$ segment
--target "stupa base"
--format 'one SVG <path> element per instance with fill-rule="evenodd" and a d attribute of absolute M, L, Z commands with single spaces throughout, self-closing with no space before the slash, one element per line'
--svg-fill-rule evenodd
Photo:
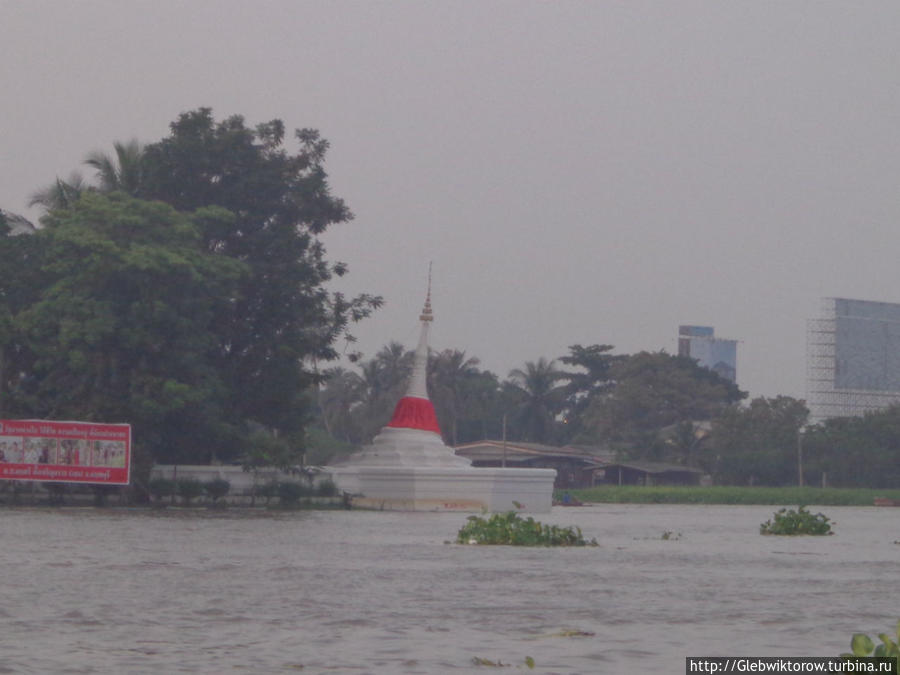
<path fill-rule="evenodd" d="M 409 511 L 429 511 L 492 512 L 521 511 L 531 513 L 546 513 L 551 510 L 553 485 L 556 474 L 554 469 L 445 467 L 378 467 L 356 466 L 336 469 L 333 476 L 339 489 L 352 495 L 351 502 L 353 506 L 378 510 Z"/>

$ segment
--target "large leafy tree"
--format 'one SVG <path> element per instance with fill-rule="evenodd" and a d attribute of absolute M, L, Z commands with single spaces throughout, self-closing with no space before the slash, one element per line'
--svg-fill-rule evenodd
<path fill-rule="evenodd" d="M 713 423 L 712 430 L 703 450 L 705 466 L 721 483 L 781 485 L 797 482 L 798 452 L 801 431 L 810 413 L 803 401 L 785 395 L 773 398 L 756 397 L 747 406 L 726 408 Z"/>
<path fill-rule="evenodd" d="M 199 247 L 199 223 L 228 222 L 233 217 L 224 209 L 208 208 L 191 215 L 180 214 L 167 205 L 134 200 L 119 192 L 108 197 L 93 192 L 82 196 L 70 209 L 53 211 L 33 239 L 40 249 L 39 268 L 42 275 L 38 297 L 15 317 L 34 357 L 31 376 L 25 388 L 35 415 L 52 418 L 132 422 L 137 442 L 159 460 L 187 462 L 209 460 L 238 423 L 222 414 L 228 395 L 212 358 L 216 349 L 215 319 L 234 295 L 239 281 L 247 272 L 245 264 L 210 254 Z"/>
<path fill-rule="evenodd" d="M 589 407 L 607 393 L 613 386 L 610 370 L 617 357 L 610 354 L 613 349 L 612 345 L 596 344 L 585 346 L 576 344 L 569 347 L 569 354 L 558 359 L 563 363 L 577 369 L 564 374 L 568 381 L 565 387 L 565 428 L 567 440 L 591 440 L 584 427 L 584 414 Z"/>
<path fill-rule="evenodd" d="M 18 315 L 34 301 L 40 289 L 42 276 L 41 265 L 42 252 L 35 237 L 29 235 L 11 236 L 10 220 L 0 210 L 0 417 L 13 416 L 27 413 L 30 408 L 23 387 L 30 377 L 33 355 L 27 345 L 27 340 L 16 319 Z"/>
<path fill-rule="evenodd" d="M 299 438 L 311 403 L 304 395 L 318 379 L 308 361 L 335 358 L 335 343 L 351 323 L 368 315 L 382 300 L 366 294 L 353 298 L 328 293 L 323 286 L 335 275 L 344 275 L 347 266 L 328 262 L 318 236 L 330 226 L 347 221 L 353 216 L 343 202 L 331 194 L 323 162 L 329 144 L 311 129 L 298 130 L 295 135 L 300 150 L 290 154 L 285 147 L 285 127 L 279 119 L 250 128 L 239 115 L 216 122 L 207 107 L 179 115 L 167 138 L 144 147 L 141 195 L 161 200 L 184 212 L 215 204 L 228 210 L 233 216 L 227 223 L 215 218 L 201 222 L 201 246 L 213 254 L 241 261 L 248 269 L 231 301 L 214 317 L 217 339 L 214 357 L 226 391 L 225 412 L 230 419 L 251 421 Z"/>
<path fill-rule="evenodd" d="M 827 476 L 828 484 L 844 487 L 862 487 L 895 488 L 900 487 L 900 406 L 893 406 L 883 410 L 869 413 L 861 417 L 832 418 L 807 430 L 803 436 L 803 456 L 808 480 L 818 480 L 823 473 Z"/>
<path fill-rule="evenodd" d="M 585 413 L 585 425 L 596 438 L 616 444 L 631 456 L 662 459 L 667 447 L 659 434 L 664 428 L 690 421 L 712 420 L 724 410 L 746 396 L 736 385 L 708 369 L 700 366 L 690 358 L 670 355 L 664 352 L 641 352 L 616 360 L 610 368 L 609 375 L 615 383 L 607 395 L 594 400 Z"/>

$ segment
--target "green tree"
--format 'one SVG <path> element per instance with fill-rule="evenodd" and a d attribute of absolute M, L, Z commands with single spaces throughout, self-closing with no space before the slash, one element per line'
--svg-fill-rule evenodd
<path fill-rule="evenodd" d="M 466 409 L 469 396 L 474 393 L 468 383 L 479 375 L 478 365 L 480 360 L 475 357 L 467 357 L 464 351 L 448 349 L 430 356 L 429 365 L 429 396 L 433 402 L 445 442 L 452 446 L 459 444 L 459 422 Z"/>
<path fill-rule="evenodd" d="M 727 408 L 746 396 L 736 385 L 708 369 L 700 366 L 690 358 L 670 355 L 664 352 L 642 352 L 616 360 L 608 371 L 615 384 L 605 396 L 594 400 L 584 414 L 584 423 L 595 438 L 611 442 L 634 458 L 661 459 L 666 457 L 668 449 L 660 433 L 664 428 L 688 421 L 712 420 Z"/>
<path fill-rule="evenodd" d="M 719 482 L 733 484 L 787 485 L 797 483 L 798 457 L 798 444 L 801 431 L 808 418 L 809 412 L 803 401 L 785 395 L 772 398 L 759 397 L 752 400 L 748 406 L 726 408 L 714 422 L 705 450 L 704 464 Z"/>
<path fill-rule="evenodd" d="M 323 426 L 328 433 L 335 438 L 351 444 L 359 443 L 361 441 L 358 424 L 354 412 L 359 406 L 363 405 L 364 381 L 358 374 L 340 367 L 334 367 L 325 371 L 324 380 L 319 387 L 319 405 Z"/>
<path fill-rule="evenodd" d="M 113 143 L 115 153 L 114 157 L 101 152 L 92 152 L 85 160 L 85 164 L 95 169 L 100 191 L 105 192 L 121 191 L 133 196 L 140 196 L 140 191 L 143 185 L 144 163 L 143 146 L 134 139 L 126 143 L 118 142 Z"/>
<path fill-rule="evenodd" d="M 501 439 L 503 432 L 503 416 L 516 407 L 509 401 L 507 395 L 496 374 L 484 369 L 464 379 L 462 389 L 462 408 L 457 422 L 458 434 L 457 443 L 465 443 L 488 438 Z"/>
<path fill-rule="evenodd" d="M 360 363 L 362 391 L 362 404 L 356 408 L 356 422 L 360 431 L 360 442 L 367 443 L 389 422 L 397 401 L 404 395 L 412 372 L 414 353 L 398 342 L 392 341 L 380 349 L 371 360 Z"/>
<path fill-rule="evenodd" d="M 861 417 L 830 418 L 818 425 L 809 428 L 804 435 L 803 442 L 804 465 L 809 479 L 815 480 L 826 472 L 828 484 L 843 487 L 900 488 L 900 406 L 893 406 L 886 409 L 869 413 Z"/>
<path fill-rule="evenodd" d="M 249 129 L 240 115 L 216 123 L 208 107 L 182 114 L 171 126 L 171 135 L 144 148 L 142 195 L 161 200 L 184 212 L 215 204 L 228 210 L 233 216 L 228 222 L 215 217 L 200 222 L 202 246 L 211 253 L 240 261 L 248 268 L 230 302 L 219 308 L 214 320 L 217 343 L 213 350 L 216 371 L 221 375 L 224 389 L 223 417 L 258 423 L 299 445 L 314 402 L 306 394 L 319 378 L 307 363 L 336 358 L 334 345 L 353 321 L 360 320 L 381 304 L 381 298 L 365 294 L 352 298 L 324 290 L 327 281 L 346 272 L 345 264 L 328 262 L 319 236 L 330 226 L 348 221 L 353 216 L 342 200 L 331 195 L 323 161 L 329 144 L 311 129 L 297 130 L 298 153 L 289 154 L 284 146 L 284 124 L 278 119 Z"/>
<path fill-rule="evenodd" d="M 41 261 L 42 251 L 36 237 L 28 235 L 10 237 L 7 217 L 0 211 L 0 417 L 27 414 L 31 408 L 26 390 L 32 368 L 33 354 L 18 322 L 18 315 L 33 303 L 38 295 L 42 281 Z"/>
<path fill-rule="evenodd" d="M 47 418 L 132 422 L 136 439 L 160 461 L 207 461 L 234 422 L 222 416 L 223 385 L 209 357 L 217 344 L 213 326 L 221 305 L 227 304 L 246 269 L 243 264 L 206 253 L 200 248 L 197 221 L 232 219 L 223 209 L 205 209 L 192 216 L 179 214 L 166 204 L 138 201 L 117 192 L 109 196 L 86 192 L 70 209 L 53 211 L 45 220 L 45 227 L 32 238 L 41 247 L 40 270 L 43 276 L 38 298 L 16 317 L 35 358 L 31 375 L 34 415 Z"/>
<path fill-rule="evenodd" d="M 518 391 L 521 401 L 517 407 L 517 423 L 524 440 L 540 443 L 551 443 L 557 438 L 555 417 L 562 409 L 566 392 L 557 384 L 566 377 L 565 373 L 557 368 L 555 360 L 548 360 L 542 357 L 535 362 L 526 362 L 524 369 L 513 369 L 509 375 L 509 383 L 513 389 Z"/>
<path fill-rule="evenodd" d="M 584 415 L 588 408 L 608 392 L 613 386 L 610 370 L 617 357 L 610 354 L 613 346 L 596 344 L 585 346 L 576 344 L 569 347 L 569 354 L 558 359 L 564 364 L 581 369 L 566 372 L 565 376 L 568 381 L 564 389 L 566 397 L 564 411 L 566 440 L 594 440 L 585 432 Z"/>
<path fill-rule="evenodd" d="M 89 190 L 89 187 L 79 173 L 73 172 L 67 182 L 57 177 L 54 183 L 33 193 L 29 200 L 29 206 L 42 206 L 48 212 L 52 210 L 70 208 L 78 201 L 83 193 Z"/>

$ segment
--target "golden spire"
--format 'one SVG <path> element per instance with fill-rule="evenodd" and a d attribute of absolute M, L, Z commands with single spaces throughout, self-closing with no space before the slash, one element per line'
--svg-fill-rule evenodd
<path fill-rule="evenodd" d="M 428 284 L 426 298 L 423 310 L 420 316 L 420 321 L 433 321 L 433 317 L 430 298 L 431 294 L 432 264 L 433 263 L 429 262 L 428 280 Z"/>

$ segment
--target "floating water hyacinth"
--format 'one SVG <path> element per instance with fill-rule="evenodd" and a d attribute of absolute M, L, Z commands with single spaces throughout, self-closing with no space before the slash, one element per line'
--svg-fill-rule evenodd
<path fill-rule="evenodd" d="M 821 513 L 812 514 L 801 505 L 797 511 L 782 508 L 774 514 L 774 518 L 760 525 L 760 533 L 766 535 L 832 535 L 830 519 Z"/>
<path fill-rule="evenodd" d="M 588 541 L 584 539 L 580 528 L 542 524 L 531 517 L 523 518 L 513 511 L 501 514 L 494 514 L 487 518 L 476 516 L 470 516 L 466 525 L 461 528 L 457 537 L 457 543 L 488 545 L 544 546 L 598 546 L 595 539 Z"/>

